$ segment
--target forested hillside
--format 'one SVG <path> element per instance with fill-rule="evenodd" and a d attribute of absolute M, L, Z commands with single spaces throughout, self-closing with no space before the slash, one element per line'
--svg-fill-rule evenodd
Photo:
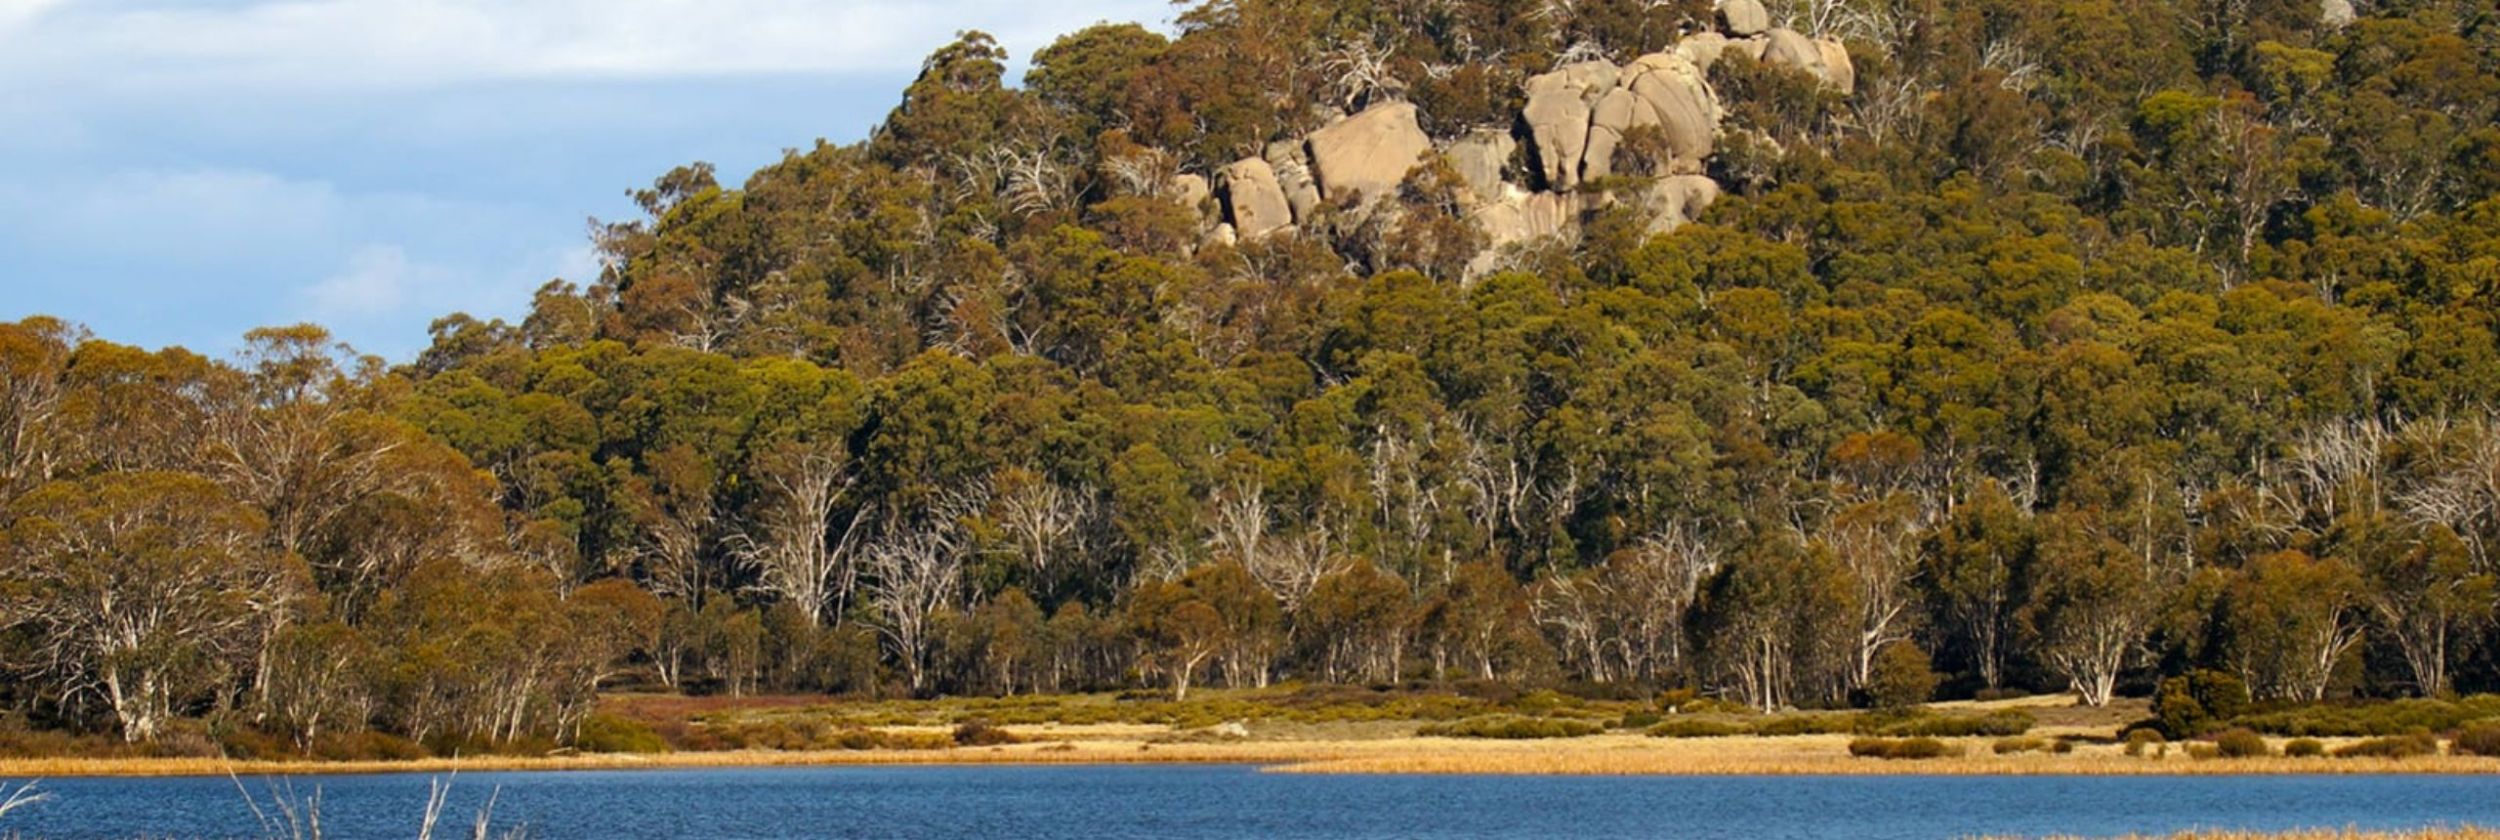
<path fill-rule="evenodd" d="M 714 693 L 980 694 L 1308 682 L 1481 681 L 1626 693 L 1685 687 L 1763 708 L 1863 704 L 1872 679 L 1934 663 L 1947 694 L 2076 690 L 2092 705 L 2198 668 L 2234 673 L 2271 701 L 2500 690 L 2500 413 L 2500 12 L 2476 0 L 1775 0 L 1771 1 L 1219 0 L 1182 11 L 1174 38 L 1130 24 L 1087 28 L 1035 54 L 1019 86 L 987 35 L 943 46 L 868 141 L 795 150 L 735 186 L 696 163 L 634 194 L 647 217 L 599 226 L 602 276 L 541 288 L 521 324 L 446 316 L 422 356 L 398 367 L 354 355 L 311 326 L 260 331 L 237 360 L 119 346 L 46 318 L 0 326 L 0 656 L 15 727 L 189 743 L 250 731 L 310 749 L 343 739 L 455 749 L 572 738 L 602 685 Z M 1353 140 L 1414 155 L 1369 189 L 1329 144 Z"/>

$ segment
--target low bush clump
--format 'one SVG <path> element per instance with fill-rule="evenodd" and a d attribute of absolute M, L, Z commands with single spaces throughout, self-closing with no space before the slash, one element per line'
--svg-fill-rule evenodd
<path fill-rule="evenodd" d="M 2311 738 L 2302 738 L 2293 740 L 2285 744 L 2283 755 L 2292 758 L 2312 758 L 2324 756 L 2326 752 L 2323 744 L 2319 740 Z"/>
<path fill-rule="evenodd" d="M 1954 716 L 1920 715 L 1883 725 L 1872 734 L 1891 736 L 1961 737 L 1999 737 L 2020 735 L 2029 731 L 2037 721 L 2028 711 L 2010 709 L 1995 711 L 1981 716 Z"/>
<path fill-rule="evenodd" d="M 2470 726 L 2460 731 L 2453 742 L 2452 748 L 2457 754 L 2491 757 L 2500 757 L 2500 721 Z"/>
<path fill-rule="evenodd" d="M 1744 714 L 1752 711 L 1750 707 L 1715 697 L 1703 696 L 1693 689 L 1685 688 L 1661 692 L 1656 700 L 1658 708 L 1670 714 L 1706 714 L 1711 713 Z"/>
<path fill-rule="evenodd" d="M 1852 740 L 1848 746 L 1850 754 L 1856 757 L 1895 760 L 1929 759 L 1960 755 L 1960 750 L 1937 739 L 1926 737 L 1914 737 L 1903 739 L 1879 738 L 1860 738 Z"/>
<path fill-rule="evenodd" d="M 1646 729 L 1661 723 L 1662 717 L 1658 713 L 1637 711 L 1626 713 L 1619 721 L 1616 728 L 1627 729 Z"/>
<path fill-rule="evenodd" d="M 1864 716 L 1852 714 L 1799 714 L 1776 717 L 1754 726 L 1755 734 L 1766 736 L 1784 736 L 1830 734 L 1849 734 L 1861 731 Z"/>
<path fill-rule="evenodd" d="M 2269 713 L 2244 715 L 2236 723 L 2263 733 L 2292 737 L 2363 737 L 2400 735 L 2416 731 L 2451 731 L 2483 719 L 2500 718 L 2500 695 L 2483 694 L 2456 700 L 2412 699 L 2355 705 L 2313 705 Z"/>
<path fill-rule="evenodd" d="M 583 752 L 602 753 L 661 753 L 669 751 L 669 745 L 656 731 L 642 722 L 612 714 L 600 713 L 589 716 L 582 724 L 574 746 Z"/>
<path fill-rule="evenodd" d="M 1992 746 L 1994 754 L 2003 755 L 2051 750 L 2051 742 L 2045 739 L 2033 737 L 2006 737 L 1997 739 Z"/>
<path fill-rule="evenodd" d="M 1417 730 L 1417 735 L 1427 737 L 1487 738 L 1494 739 L 1539 739 L 1580 737 L 1599 734 L 1605 729 L 1603 723 L 1580 720 L 1510 716 L 1505 715 L 1473 718 L 1425 725 Z"/>
<path fill-rule="evenodd" d="M 2149 728 L 2137 728 L 2127 732 L 2124 741 L 2125 754 L 2132 757 L 2143 757 L 2149 752 L 2155 757 L 2165 754 L 2167 741 L 2159 731 Z"/>
<path fill-rule="evenodd" d="M 2437 738 L 2427 733 L 2416 733 L 2407 735 L 2374 738 L 2349 744 L 2333 750 L 2332 754 L 2339 758 L 2367 757 L 2400 759 L 2436 755 L 2439 751 Z"/>
<path fill-rule="evenodd" d="M 2219 756 L 2230 758 L 2263 757 L 2272 755 L 2270 747 L 2262 736 L 2251 730 L 2241 728 L 2227 731 L 2217 736 L 2214 743 Z"/>
<path fill-rule="evenodd" d="M 1742 724 L 1722 721 L 1691 719 L 1670 719 L 1658 723 L 1646 729 L 1644 733 L 1652 737 L 1673 738 L 1708 738 L 1740 736 L 1752 734 L 1752 728 Z"/>
<path fill-rule="evenodd" d="M 823 746 L 846 750 L 938 750 L 956 746 L 951 734 L 930 732 L 893 732 L 854 727 L 840 730 L 827 739 Z"/>
<path fill-rule="evenodd" d="M 952 733 L 952 741 L 959 746 L 994 746 L 1021 743 L 1023 739 L 983 719 L 973 719 L 960 724 Z"/>
<path fill-rule="evenodd" d="M 2252 700 L 2244 682 L 2229 673 L 2211 670 L 2197 670 L 2184 675 L 2168 678 L 2161 682 L 2153 698 L 2151 710 L 2159 727 L 2171 738 L 2182 739 L 2203 735 L 2246 713 Z"/>

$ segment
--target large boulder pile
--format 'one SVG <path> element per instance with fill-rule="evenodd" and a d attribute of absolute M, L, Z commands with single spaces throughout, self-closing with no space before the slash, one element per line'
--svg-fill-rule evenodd
<path fill-rule="evenodd" d="M 1273 168 L 1264 159 L 1252 158 L 1234 163 L 1223 170 L 1226 215 L 1235 235 L 1243 239 L 1254 239 L 1291 226 L 1295 219 Z"/>
<path fill-rule="evenodd" d="M 1250 240 L 1309 223 L 1322 202 L 1367 209 L 1394 193 L 1417 164 L 1436 151 L 1463 183 L 1458 201 L 1493 248 L 1555 236 L 1574 236 L 1588 213 L 1622 203 L 1646 213 L 1650 232 L 1663 233 L 1689 221 L 1718 198 L 1721 187 L 1702 173 L 1715 150 L 1725 111 L 1707 76 L 1710 67 L 1733 54 L 1802 71 L 1843 96 L 1855 89 L 1855 70 L 1846 49 L 1836 40 L 1814 38 L 1775 25 L 1761 0 L 1717 0 L 1718 30 L 1693 33 L 1668 48 L 1619 66 L 1606 60 L 1579 61 L 1527 79 L 1516 133 L 1483 127 L 1437 143 L 1422 131 L 1414 104 L 1386 102 L 1343 117 L 1301 139 L 1270 143 L 1260 155 L 1219 168 L 1217 199 L 1224 219 L 1217 236 Z M 1655 131 L 1658 142 L 1636 146 L 1655 159 L 1626 158 L 1635 149 L 1624 140 L 1642 130 Z M 1625 171 L 1650 174 L 1642 180 L 1615 177 Z M 1477 271 L 1492 263 L 1490 251 L 1476 261 Z"/>
<path fill-rule="evenodd" d="M 1432 141 L 1420 130 L 1415 105 L 1403 102 L 1379 105 L 1314 132 L 1307 140 L 1313 175 L 1323 199 L 1335 200 L 1350 196 L 1377 197 L 1393 193 L 1426 152 L 1433 150 Z"/>

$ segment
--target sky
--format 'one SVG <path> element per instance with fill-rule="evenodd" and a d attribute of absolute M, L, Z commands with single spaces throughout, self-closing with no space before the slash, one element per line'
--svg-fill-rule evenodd
<path fill-rule="evenodd" d="M 239 0 L 0 0 L 0 321 L 40 314 L 71 320 L 114 342 L 227 355 L 251 327 L 315 321 L 361 351 L 404 362 L 425 346 L 430 321 L 451 312 L 518 320 L 533 290 L 552 278 L 595 279 L 587 222 L 634 217 L 627 193 L 681 163 L 711 161 L 730 184 L 789 149 L 859 140 L 891 109 L 923 58 L 965 28 L 992 32 L 1018 61 L 1062 34 L 1099 21 L 1141 21 L 1162 29 L 1173 14 L 1166 0 Z"/>

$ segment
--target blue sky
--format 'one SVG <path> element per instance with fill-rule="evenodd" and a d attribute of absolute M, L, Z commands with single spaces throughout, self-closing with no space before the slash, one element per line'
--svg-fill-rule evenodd
<path fill-rule="evenodd" d="M 626 191 L 681 163 L 711 160 L 731 183 L 790 148 L 858 139 L 891 108 L 923 57 L 966 27 L 993 32 L 1019 61 L 1060 34 L 1100 20 L 1166 23 L 1174 9 L 1162 0 L 1043 3 L 996 0 L 183 0 L 0 0 L 0 321 L 42 313 L 80 322 L 111 341 L 225 354 L 251 326 L 317 321 L 362 350 L 404 361 L 424 346 L 430 320 L 453 311 L 511 319 L 523 314 L 530 291 L 550 278 L 590 279 L 586 219 L 631 217 Z"/>

